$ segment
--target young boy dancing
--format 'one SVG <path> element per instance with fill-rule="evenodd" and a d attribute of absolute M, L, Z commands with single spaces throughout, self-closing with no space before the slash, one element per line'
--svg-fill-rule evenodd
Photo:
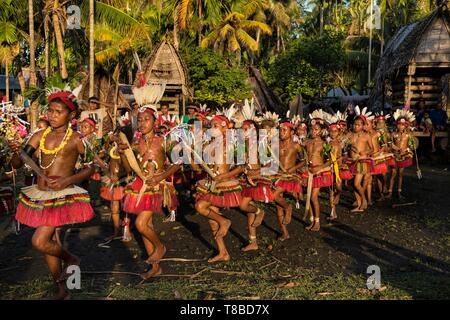
<path fill-rule="evenodd" d="M 38 177 L 37 184 L 22 189 L 16 214 L 16 220 L 23 224 L 36 228 L 32 241 L 33 247 L 44 255 L 48 267 L 59 290 L 56 299 L 66 299 L 70 296 L 65 283 L 67 276 L 66 269 L 62 270 L 62 262 L 68 265 L 79 265 L 80 259 L 61 246 L 57 239 L 56 228 L 64 225 L 85 222 L 93 218 L 94 214 L 87 191 L 75 185 L 89 178 L 94 172 L 93 165 L 88 165 L 75 174 L 75 166 L 80 155 L 84 155 L 86 150 L 80 135 L 72 130 L 68 123 L 76 116 L 78 108 L 74 95 L 67 91 L 53 92 L 48 98 L 49 105 L 47 113 L 50 126 L 45 130 L 39 131 L 33 135 L 23 150 L 30 157 L 37 155 L 38 161 L 42 174 Z M 12 162 L 13 168 L 19 168 L 23 163 L 19 154 L 19 145 L 12 141 L 11 146 L 14 152 Z"/>

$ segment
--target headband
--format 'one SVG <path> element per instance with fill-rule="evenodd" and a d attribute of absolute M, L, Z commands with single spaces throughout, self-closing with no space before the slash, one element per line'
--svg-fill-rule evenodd
<path fill-rule="evenodd" d="M 87 122 L 89 124 L 95 129 L 96 129 L 96 123 L 93 119 L 87 118 L 86 117 L 83 121 L 83 122 Z"/>
<path fill-rule="evenodd" d="M 294 129 L 294 125 L 290 122 L 284 122 L 280 124 L 280 125 L 288 127 L 292 129 L 293 127 Z"/>
<path fill-rule="evenodd" d="M 75 96 L 71 93 L 73 92 L 65 91 L 61 91 L 52 94 L 48 96 L 48 101 L 49 103 L 55 99 L 59 98 L 71 111 L 76 111 L 77 109 L 76 105 L 74 104 L 73 99 L 75 99 Z"/>
<path fill-rule="evenodd" d="M 228 126 L 230 122 L 229 119 L 224 116 L 220 115 L 216 115 L 212 118 L 211 122 L 212 121 L 216 120 L 214 121 L 223 122 L 221 123 L 225 122 L 226 126 Z M 222 126 L 224 126 L 223 123 Z"/>

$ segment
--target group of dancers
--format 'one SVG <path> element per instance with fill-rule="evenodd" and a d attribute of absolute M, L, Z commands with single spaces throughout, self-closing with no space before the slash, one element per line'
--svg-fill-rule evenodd
<path fill-rule="evenodd" d="M 74 130 L 73 125 L 80 111 L 75 96 L 71 91 L 54 91 L 49 94 L 46 118 L 39 121 L 40 130 L 36 130 L 23 145 L 17 140 L 9 140 L 9 146 L 12 151 L 11 167 L 17 169 L 24 165 L 34 170 L 37 177 L 36 183 L 23 188 L 19 196 L 15 218 L 20 223 L 37 229 L 32 238 L 32 246 L 44 255 L 48 267 L 59 290 L 57 297 L 62 299 L 70 297 L 65 282 L 69 275 L 66 270 L 69 265 L 79 265 L 80 260 L 59 243 L 57 229 L 63 225 L 87 222 L 95 216 L 85 182 L 101 181 L 100 196 L 110 202 L 114 233 L 110 239 L 124 238 L 121 234 L 121 226 L 129 227 L 130 219 L 120 219 L 120 212 L 135 216 L 134 225 L 141 236 L 148 256 L 147 263 L 150 267 L 141 274 L 144 280 L 162 274 L 160 263 L 167 251 L 153 225 L 153 217 L 164 212 L 174 213 L 181 202 L 191 199 L 197 212 L 208 222 L 219 252 L 207 262 L 229 261 L 230 257 L 224 240 L 231 225 L 231 220 L 224 215 L 224 209 L 235 208 L 247 214 L 248 243 L 242 250 L 246 252 L 258 249 L 257 229 L 263 221 L 267 204 L 274 203 L 281 233 L 280 242 L 289 239 L 289 227 L 294 209 L 300 210 L 300 204 L 304 202 L 307 231 L 319 231 L 321 215 L 319 192 L 327 191 L 331 211 L 326 219 L 337 220 L 337 208 L 343 188 L 347 186 L 355 195 L 353 214 L 362 214 L 373 202 L 373 186 L 378 192 L 380 200 L 392 197 L 395 183 L 398 177 L 397 195 L 402 198 L 403 170 L 413 164 L 414 141 L 409 128 L 415 117 L 410 111 L 399 109 L 393 114 L 396 130 L 390 133 L 387 123 L 390 115 L 372 113 L 357 107 L 350 130 L 346 112 L 331 114 L 317 109 L 306 118 L 299 116 L 281 118 L 275 113 L 256 114 L 254 104 L 248 101 L 212 115 L 206 107 L 199 108 L 192 106 L 184 125 L 178 123 L 176 116 L 158 115 L 158 109 L 143 95 L 136 94 L 136 119 L 118 119 L 113 131 L 102 137 L 97 136 L 98 121 L 91 117 L 80 118 L 77 124 L 79 131 Z M 198 152 L 187 161 L 173 159 L 173 149 L 183 143 L 183 152 L 196 149 L 194 139 L 169 140 L 170 133 L 184 129 L 192 139 L 196 123 L 201 123 L 201 135 L 209 133 L 210 137 L 200 144 L 203 149 L 220 141 L 224 148 L 211 148 L 214 162 L 197 158 Z M 238 163 L 227 161 L 237 153 L 236 148 L 229 146 L 228 132 L 238 128 L 243 132 L 243 162 Z M 270 157 L 250 156 L 256 150 L 265 150 Z M 136 122 L 135 131 L 127 135 L 125 128 Z M 280 139 L 277 148 L 268 141 L 276 136 Z M 251 139 L 260 136 L 262 131 L 268 137 L 265 141 Z M 180 200 L 180 188 L 186 196 Z M 275 163 L 277 170 L 269 170 Z"/>

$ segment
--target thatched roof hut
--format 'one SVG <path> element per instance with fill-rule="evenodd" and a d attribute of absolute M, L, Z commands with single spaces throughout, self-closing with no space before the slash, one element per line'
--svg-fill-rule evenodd
<path fill-rule="evenodd" d="M 183 113 L 186 105 L 186 101 L 192 98 L 192 93 L 188 84 L 188 74 L 186 66 L 175 47 L 170 43 L 164 40 L 159 45 L 155 47 L 151 54 L 146 59 L 143 64 L 142 69 L 146 83 L 166 83 L 165 92 L 163 97 L 160 102 L 169 104 L 169 113 Z M 139 85 L 140 78 L 138 77 L 135 82 L 135 85 Z"/>
<path fill-rule="evenodd" d="M 277 95 L 272 91 L 265 81 L 257 68 L 253 66 L 249 66 L 249 78 L 248 80 L 252 89 L 255 100 L 255 104 L 259 112 L 274 111 L 281 115 L 285 115 L 288 109 L 281 101 Z"/>
<path fill-rule="evenodd" d="M 372 106 L 377 110 L 391 103 L 393 108 L 402 107 L 407 104 L 413 107 L 419 100 L 423 100 L 428 107 L 432 107 L 442 103 L 447 104 L 449 73 L 450 75 L 450 16 L 448 7 L 443 2 L 433 13 L 421 20 L 400 28 L 388 43 L 379 63 L 375 76 L 376 86 L 371 95 Z"/>

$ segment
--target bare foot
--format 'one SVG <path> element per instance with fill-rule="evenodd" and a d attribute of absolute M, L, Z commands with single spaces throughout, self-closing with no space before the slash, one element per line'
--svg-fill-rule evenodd
<path fill-rule="evenodd" d="M 310 226 L 306 227 L 306 228 L 308 231 L 312 231 L 316 232 L 320 231 L 320 222 L 318 221 L 313 222 Z"/>
<path fill-rule="evenodd" d="M 277 240 L 282 241 L 284 241 L 290 239 L 290 235 L 288 233 L 284 233 L 286 234 L 283 234 L 277 238 Z"/>
<path fill-rule="evenodd" d="M 151 265 L 155 264 L 159 264 L 159 263 L 162 258 L 166 253 L 166 247 L 163 245 L 154 249 L 154 250 L 150 256 L 146 261 L 146 263 Z"/>
<path fill-rule="evenodd" d="M 364 212 L 364 210 L 359 208 L 355 208 L 350 211 L 352 213 L 360 213 Z"/>
<path fill-rule="evenodd" d="M 392 192 L 388 192 L 386 196 L 386 199 L 391 199 L 392 197 Z"/>
<path fill-rule="evenodd" d="M 158 276 L 162 274 L 162 269 L 159 264 L 153 264 L 151 270 L 144 272 L 140 274 L 144 281 L 150 279 L 150 278 Z"/>
<path fill-rule="evenodd" d="M 260 226 L 264 218 L 265 214 L 265 212 L 263 210 L 259 209 L 260 210 L 258 214 L 256 214 L 254 219 L 251 225 L 251 226 L 256 228 L 256 227 Z"/>
<path fill-rule="evenodd" d="M 215 235 L 215 239 L 220 238 L 224 238 L 227 233 L 231 225 L 231 221 L 227 219 L 221 224 L 219 224 L 219 228 Z"/>
<path fill-rule="evenodd" d="M 358 209 L 366 210 L 368 207 L 368 202 L 367 201 L 363 201 L 361 207 Z"/>
<path fill-rule="evenodd" d="M 293 208 L 291 204 L 290 206 L 289 204 L 288 209 L 285 210 L 285 214 L 283 222 L 284 225 L 289 225 L 291 223 L 292 213 Z"/>
<path fill-rule="evenodd" d="M 250 242 L 248 245 L 241 249 L 241 251 L 245 252 L 250 251 L 258 250 L 258 246 L 256 241 L 252 241 L 254 242 Z"/>
<path fill-rule="evenodd" d="M 375 200 L 378 202 L 380 202 L 386 200 L 385 196 L 383 195 L 381 195 L 379 199 Z"/>
<path fill-rule="evenodd" d="M 230 257 L 228 253 L 226 251 L 225 253 L 219 254 L 214 257 L 213 257 L 209 259 L 208 260 L 209 263 L 220 262 L 222 261 L 225 262 L 230 260 Z"/>

